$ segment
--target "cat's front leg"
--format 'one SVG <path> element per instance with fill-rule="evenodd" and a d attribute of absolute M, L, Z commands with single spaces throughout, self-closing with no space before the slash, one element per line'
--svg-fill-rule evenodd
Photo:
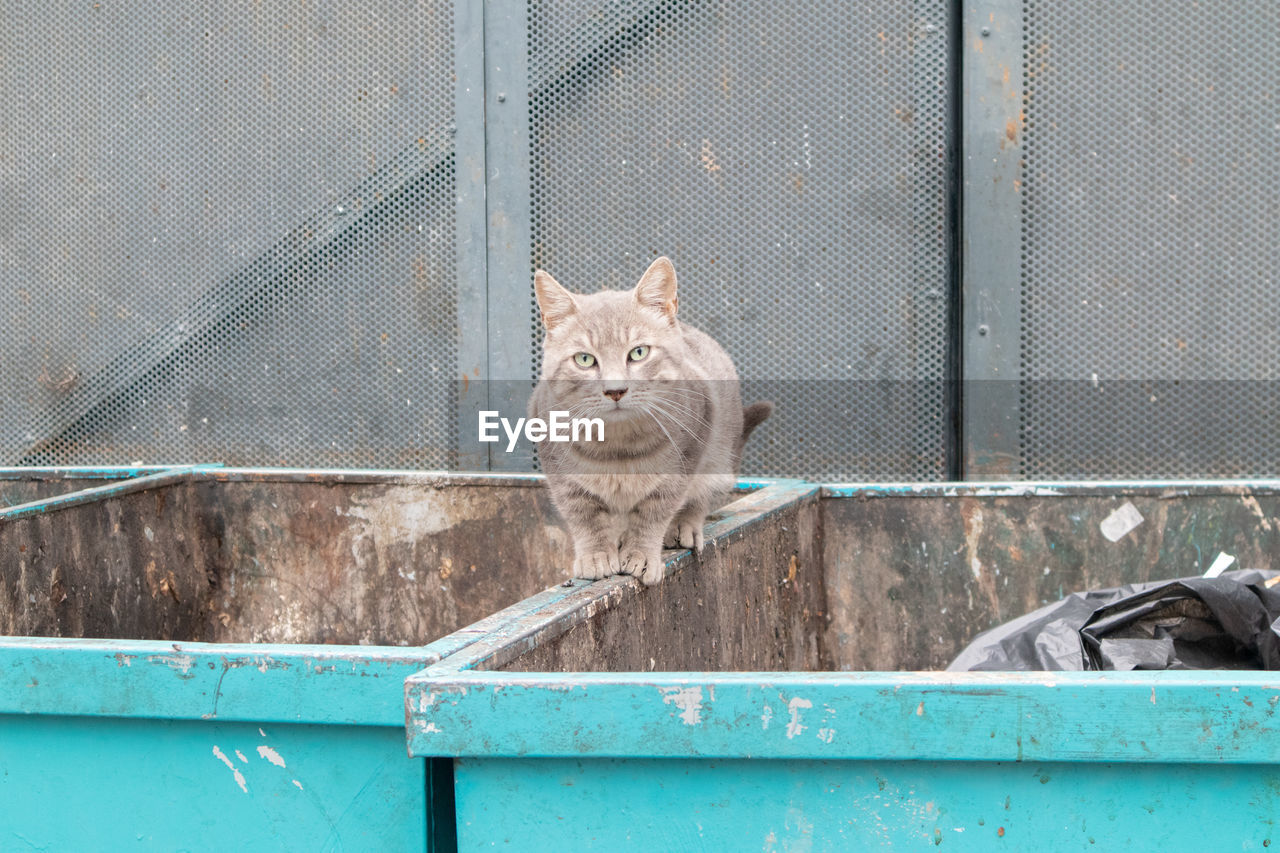
<path fill-rule="evenodd" d="M 658 491 L 645 498 L 631 512 L 628 524 L 623 533 L 620 545 L 621 571 L 639 578 L 645 585 L 654 585 L 663 579 L 665 568 L 662 558 L 663 534 L 679 503 L 679 496 Z"/>
<path fill-rule="evenodd" d="M 605 516 L 602 514 L 589 523 L 583 524 L 570 521 L 569 525 L 574 543 L 573 577 L 595 580 L 624 572 L 621 565 L 619 549 L 616 538 L 609 535 Z"/>
<path fill-rule="evenodd" d="M 594 580 L 621 573 L 621 566 L 615 522 L 607 508 L 587 492 L 564 497 L 560 508 L 573 541 L 574 555 L 572 572 L 574 577 Z"/>
<path fill-rule="evenodd" d="M 573 576 L 581 579 L 595 580 L 621 573 L 621 565 L 619 551 L 606 545 L 602 546 L 597 543 L 575 539 L 574 549 Z"/>
<path fill-rule="evenodd" d="M 671 522 L 664 538 L 664 547 L 675 548 L 689 548 L 695 551 L 700 550 L 704 542 L 703 528 L 708 512 L 707 505 L 698 501 L 690 501 L 684 505 Z"/>
<path fill-rule="evenodd" d="M 663 579 L 665 566 L 662 557 L 662 543 L 660 538 L 651 535 L 645 538 L 637 538 L 624 541 L 620 549 L 621 573 L 635 576 L 646 585 L 655 585 Z"/>

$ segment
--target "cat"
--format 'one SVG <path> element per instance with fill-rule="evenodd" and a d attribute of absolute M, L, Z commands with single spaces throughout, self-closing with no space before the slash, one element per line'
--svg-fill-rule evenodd
<path fill-rule="evenodd" d="M 567 411 L 574 418 L 601 418 L 604 439 L 539 444 L 538 453 L 554 505 L 569 529 L 574 547 L 573 576 L 590 580 L 625 573 L 653 586 L 663 578 L 662 547 L 702 548 L 704 519 L 717 500 L 734 486 L 746 437 L 773 412 L 770 402 L 742 408 L 736 371 L 728 354 L 712 337 L 677 320 L 678 297 L 675 270 L 668 258 L 655 259 L 632 291 L 605 291 L 589 295 L 573 295 L 542 269 L 535 273 L 535 291 L 545 331 L 541 377 L 529 403 L 529 416 L 548 420 L 550 411 Z"/>

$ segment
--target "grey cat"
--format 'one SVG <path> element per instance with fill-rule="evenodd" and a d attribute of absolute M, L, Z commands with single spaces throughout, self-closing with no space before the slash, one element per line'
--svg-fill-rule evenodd
<path fill-rule="evenodd" d="M 650 586 L 663 579 L 662 547 L 702 548 L 703 527 L 708 511 L 735 483 L 743 446 L 751 431 L 773 411 L 770 403 L 761 403 L 742 409 L 736 371 L 729 356 L 712 337 L 677 320 L 677 281 L 672 263 L 663 256 L 653 262 L 632 291 L 606 291 L 590 295 L 573 295 L 542 269 L 535 274 L 536 295 L 546 332 L 542 376 L 529 404 L 529 416 L 549 420 L 550 411 L 566 411 L 574 418 L 599 418 L 603 423 L 603 439 L 540 444 L 538 452 L 554 504 L 566 523 L 574 543 L 573 575 L 591 580 L 618 573 L 633 575 Z"/>

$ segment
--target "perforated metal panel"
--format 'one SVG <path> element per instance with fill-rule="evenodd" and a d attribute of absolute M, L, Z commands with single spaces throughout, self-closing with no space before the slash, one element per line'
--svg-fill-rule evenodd
<path fill-rule="evenodd" d="M 1021 474 L 1031 478 L 1276 476 L 1280 471 L 1280 131 L 1280 9 L 1272 2 L 1204 3 L 1066 3 L 1037 0 L 1023 4 L 1025 144 L 1021 209 L 1022 317 Z"/>
<path fill-rule="evenodd" d="M 456 436 L 453 410 L 456 348 L 452 122 L 454 89 L 450 3 L 149 2 L 24 4 L 0 3 L 0 269 L 0 465 L 204 461 L 317 466 L 438 467 L 448 464 Z"/>
<path fill-rule="evenodd" d="M 721 340 L 747 381 L 744 397 L 773 399 L 776 413 L 748 443 L 745 472 L 834 479 L 941 479 L 947 471 L 946 387 L 950 218 L 948 204 L 950 92 L 948 4 L 940 2 L 658 2 L 534 2 L 529 5 L 532 269 L 543 266 L 571 289 L 630 288 L 654 256 L 671 255 L 681 283 L 681 317 Z M 531 350 L 540 338 L 536 305 L 530 302 Z"/>

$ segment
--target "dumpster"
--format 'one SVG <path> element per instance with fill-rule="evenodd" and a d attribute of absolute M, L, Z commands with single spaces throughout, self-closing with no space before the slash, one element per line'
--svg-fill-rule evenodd
<path fill-rule="evenodd" d="M 404 678 L 474 643 L 512 635 L 533 610 L 597 592 L 587 581 L 565 582 L 571 549 L 538 476 L 188 468 L 0 469 L 0 688 L 0 849 L 452 849 L 454 824 L 451 761 L 412 759 L 405 752 Z M 742 539 L 770 519 L 762 507 L 786 505 L 795 485 L 743 481 L 739 509 L 716 514 L 725 541 Z M 813 642 L 812 624 L 793 622 L 789 643 Z M 692 560 L 689 552 L 669 552 L 673 573 Z M 714 641 L 706 631 L 685 640 L 692 649 Z"/>
<path fill-rule="evenodd" d="M 1209 836 L 1217 849 L 1263 849 L 1275 843 L 1274 816 L 1280 812 L 1280 678 L 1269 672 L 939 672 L 974 634 L 1078 589 L 1197 574 L 1231 561 L 1270 573 L 1280 568 L 1280 482 L 1232 482 L 790 487 L 784 503 L 751 494 L 763 522 L 731 531 L 708 527 L 712 548 L 650 590 L 619 578 L 602 580 L 555 602 L 533 602 L 502 631 L 453 651 L 405 682 L 409 751 L 418 757 L 453 757 L 458 849 L 711 849 L 820 850 L 939 847 L 947 849 L 1201 849 Z"/>
<path fill-rule="evenodd" d="M 193 467 L 120 469 L 11 469 L 0 474 L 0 673 L 0 849 L 423 849 L 433 832 L 431 767 L 404 753 L 403 678 L 437 659 L 425 645 L 489 616 L 563 579 L 567 545 L 537 478 L 355 472 L 227 470 Z"/>

